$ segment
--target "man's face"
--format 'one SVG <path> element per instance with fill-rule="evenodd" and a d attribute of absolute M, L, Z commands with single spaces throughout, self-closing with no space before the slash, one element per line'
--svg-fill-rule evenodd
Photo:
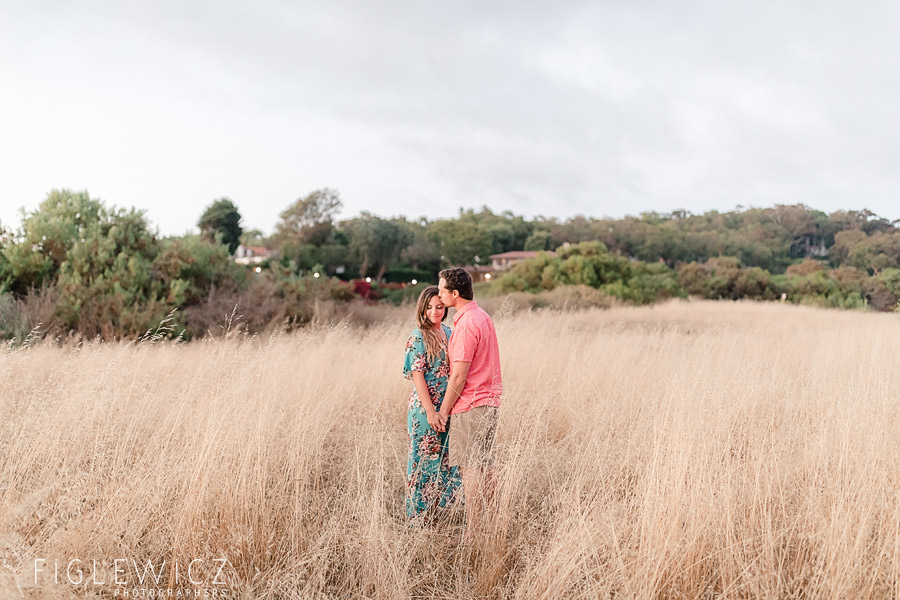
<path fill-rule="evenodd" d="M 455 307 L 458 296 L 458 292 L 448 290 L 446 286 L 446 281 L 443 277 L 439 279 L 438 290 L 438 296 L 444 306 L 451 307 Z"/>

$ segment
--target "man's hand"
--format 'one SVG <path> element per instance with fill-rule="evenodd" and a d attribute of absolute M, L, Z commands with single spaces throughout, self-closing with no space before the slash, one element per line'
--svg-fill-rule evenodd
<path fill-rule="evenodd" d="M 449 419 L 449 411 L 444 412 L 443 408 L 438 414 L 441 420 L 441 425 L 442 429 L 439 431 L 446 431 L 447 426 Z"/>
<path fill-rule="evenodd" d="M 434 430 L 438 432 L 442 432 L 445 430 L 446 420 L 441 414 L 436 411 L 430 411 L 427 415 L 427 419 L 429 424 Z"/>

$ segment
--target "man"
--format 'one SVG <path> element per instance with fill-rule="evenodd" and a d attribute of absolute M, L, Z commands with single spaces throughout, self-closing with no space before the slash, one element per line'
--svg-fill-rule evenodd
<path fill-rule="evenodd" d="M 475 301 L 471 276 L 462 268 L 449 268 L 439 272 L 438 296 L 444 307 L 455 307 L 454 329 L 448 344 L 448 356 L 451 367 L 447 388 L 439 413 L 441 430 L 445 429 L 449 416 L 453 417 L 449 435 L 449 466 L 459 466 L 462 475 L 467 514 L 467 532 L 479 529 L 485 497 L 493 492 L 493 463 L 492 448 L 498 417 L 502 384 L 498 341 L 492 319 Z"/>

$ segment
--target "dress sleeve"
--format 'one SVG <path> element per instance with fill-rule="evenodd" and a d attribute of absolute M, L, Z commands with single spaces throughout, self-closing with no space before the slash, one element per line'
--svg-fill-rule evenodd
<path fill-rule="evenodd" d="M 427 355 L 423 339 L 417 330 L 408 339 L 406 343 L 403 371 L 403 375 L 405 379 L 411 380 L 413 371 L 419 371 L 423 372 L 427 370 Z"/>

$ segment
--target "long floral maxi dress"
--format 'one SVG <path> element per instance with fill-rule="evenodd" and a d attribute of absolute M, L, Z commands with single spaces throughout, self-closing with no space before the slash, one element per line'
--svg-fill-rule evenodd
<path fill-rule="evenodd" d="M 443 507 L 453 502 L 461 485 L 461 478 L 456 467 L 449 467 L 448 448 L 448 432 L 436 432 L 428 423 L 427 416 L 414 385 L 408 403 L 408 459 L 406 505 L 407 515 L 412 519 L 435 505 Z M 407 339 L 403 372 L 405 378 L 411 380 L 413 371 L 422 371 L 435 409 L 439 410 L 445 393 L 450 370 L 448 359 L 444 351 L 434 360 L 429 361 L 421 332 L 417 328 Z M 451 334 L 450 328 L 442 325 L 448 340 Z"/>

